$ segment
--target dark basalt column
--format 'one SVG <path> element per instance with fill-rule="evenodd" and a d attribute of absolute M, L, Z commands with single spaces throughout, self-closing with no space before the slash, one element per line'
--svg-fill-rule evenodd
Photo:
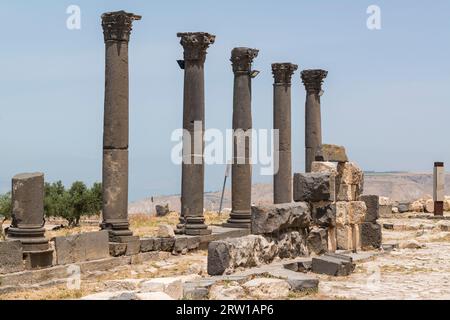
<path fill-rule="evenodd" d="M 322 143 L 321 122 L 321 109 L 320 98 L 322 94 L 322 85 L 323 79 L 327 77 L 328 72 L 324 70 L 305 70 L 301 72 L 301 77 L 305 86 L 306 91 L 305 120 L 305 172 L 311 172 L 311 165 L 314 160 L 315 162 L 315 157 L 317 149 Z"/>
<path fill-rule="evenodd" d="M 106 50 L 105 61 L 105 91 L 103 145 L 103 172 L 102 176 L 103 198 L 103 206 L 102 210 L 103 220 L 101 228 L 109 231 L 111 241 L 120 241 L 132 235 L 128 220 L 128 155 L 129 133 L 129 81 L 128 46 L 133 20 L 140 20 L 141 16 L 123 11 L 104 13 L 101 17 Z"/>
<path fill-rule="evenodd" d="M 183 142 L 183 152 L 182 175 L 181 205 L 180 222 L 177 227 L 177 234 L 183 233 L 187 235 L 203 235 L 212 233 L 205 223 L 203 210 L 204 204 L 204 156 L 205 104 L 204 81 L 204 65 L 208 47 L 213 44 L 215 40 L 215 36 L 207 33 L 199 32 L 194 33 L 178 33 L 177 36 L 181 38 L 180 43 L 184 49 L 184 88 L 183 111 L 183 127 L 184 131 Z"/>
<path fill-rule="evenodd" d="M 233 117 L 233 129 L 234 133 L 233 142 L 232 186 L 232 209 L 230 217 L 224 226 L 235 228 L 250 228 L 251 222 L 251 190 L 252 185 L 251 146 L 252 115 L 251 110 L 251 96 L 252 62 L 257 56 L 259 51 L 251 48 L 240 47 L 232 49 L 231 59 L 234 75 Z"/>
<path fill-rule="evenodd" d="M 275 147 L 274 153 L 275 167 L 279 169 L 274 175 L 273 187 L 274 189 L 274 204 L 292 203 L 292 176 L 291 153 L 291 79 L 294 72 L 298 69 L 297 65 L 290 63 L 275 63 L 271 65 L 274 78 L 274 129 L 278 131 L 279 143 Z"/>
<path fill-rule="evenodd" d="M 44 217 L 44 173 L 23 173 L 13 177 L 12 182 L 12 222 L 7 232 L 7 240 L 21 240 L 24 252 L 32 252 L 48 250 L 49 246 L 48 240 L 44 237 L 45 231 L 44 226 L 45 222 Z"/>

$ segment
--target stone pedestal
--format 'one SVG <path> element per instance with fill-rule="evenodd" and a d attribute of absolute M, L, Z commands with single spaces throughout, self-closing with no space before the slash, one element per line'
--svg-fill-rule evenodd
<path fill-rule="evenodd" d="M 207 33 L 198 32 L 196 33 L 178 33 L 177 36 L 181 38 L 180 44 L 184 47 L 184 88 L 183 111 L 183 130 L 184 128 L 183 145 L 182 183 L 181 198 L 181 205 L 180 222 L 177 227 L 177 234 L 198 235 L 210 234 L 211 230 L 207 228 L 203 214 L 204 194 L 204 164 L 203 153 L 204 149 L 205 109 L 204 84 L 204 65 L 208 47 L 215 42 L 215 36 Z"/>
<path fill-rule="evenodd" d="M 324 70 L 303 70 L 301 75 L 307 94 L 306 94 L 305 117 L 305 172 L 311 172 L 311 165 L 315 158 L 318 147 L 322 144 L 321 123 L 321 109 L 320 98 L 322 94 L 322 83 L 324 78 L 326 78 L 328 72 Z"/>
<path fill-rule="evenodd" d="M 129 237 L 133 233 L 129 230 L 128 213 L 128 171 L 129 117 L 129 81 L 128 58 L 128 46 L 133 20 L 141 20 L 141 17 L 124 11 L 119 11 L 102 14 L 102 24 L 106 51 L 105 60 L 105 90 L 103 144 L 103 174 L 102 178 L 103 196 L 103 206 L 102 210 L 103 220 L 101 228 L 109 231 L 110 239 L 116 241 L 118 237 Z"/>
<path fill-rule="evenodd" d="M 44 217 L 44 173 L 23 173 L 13 177 L 12 182 L 12 223 L 8 230 L 7 235 L 7 240 L 20 240 L 22 244 L 24 252 L 31 251 L 43 251 L 49 248 L 48 240 L 44 237 L 45 231 L 44 226 L 45 222 Z"/>
<path fill-rule="evenodd" d="M 444 205 L 445 183 L 445 177 L 444 162 L 435 162 L 434 166 L 433 177 L 433 189 L 434 211 L 434 216 L 443 216 L 444 212 Z"/>
<path fill-rule="evenodd" d="M 242 228 L 250 228 L 251 224 L 251 185 L 252 187 L 251 146 L 252 114 L 251 113 L 251 95 L 252 63 L 254 58 L 257 57 L 259 50 L 240 47 L 232 49 L 231 59 L 234 75 L 233 116 L 233 129 L 234 133 L 233 142 L 232 185 L 232 209 L 229 220 L 224 225 L 225 227 Z"/>
<path fill-rule="evenodd" d="M 278 130 L 278 144 L 275 144 L 274 156 L 276 172 L 274 172 L 274 204 L 288 203 L 292 202 L 292 175 L 291 152 L 291 78 L 298 66 L 290 63 L 275 63 L 271 65 L 274 78 L 274 130 Z"/>

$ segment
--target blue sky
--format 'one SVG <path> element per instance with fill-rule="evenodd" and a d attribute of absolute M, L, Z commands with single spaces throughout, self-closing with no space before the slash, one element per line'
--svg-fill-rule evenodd
<path fill-rule="evenodd" d="M 255 128 L 272 128 L 272 78 L 270 67 L 271 62 L 289 61 L 298 64 L 300 69 L 317 68 L 327 69 L 329 73 L 324 85 L 325 94 L 322 98 L 323 142 L 344 145 L 350 157 L 366 170 L 390 170 L 431 171 L 433 161 L 450 161 L 450 143 L 447 125 L 450 118 L 450 2 L 443 0 L 426 1 L 326 0 L 267 1 L 263 0 L 230 1 L 134 1 L 130 0 L 12 1 L 0 0 L 0 24 L 3 31 L 0 58 L 0 192 L 9 191 L 11 178 L 16 172 L 45 171 L 47 181 L 62 180 L 66 185 L 78 179 L 90 183 L 101 180 L 104 67 L 104 47 L 100 22 L 100 13 L 122 9 L 144 16 L 141 21 L 135 22 L 130 48 L 130 201 L 153 195 L 179 193 L 181 169 L 170 161 L 170 151 L 174 144 L 170 140 L 171 132 L 181 126 L 183 74 L 174 61 L 182 57 L 182 49 L 176 36 L 179 31 L 205 31 L 217 35 L 216 42 L 209 50 L 205 67 L 206 85 L 206 126 L 223 130 L 231 127 L 233 76 L 229 60 L 231 49 L 237 46 L 246 46 L 261 49 L 253 66 L 262 72 L 253 82 L 253 122 Z M 305 92 L 298 73 L 293 78 L 292 99 L 293 166 L 296 172 L 304 169 L 304 104 Z M 205 191 L 221 188 L 224 165 L 206 167 Z M 382 30 L 371 31 L 366 28 L 367 7 L 374 4 L 381 8 Z M 81 30 L 67 30 L 66 25 L 66 8 L 73 3 L 81 8 Z M 270 182 L 272 177 L 261 177 L 255 169 L 254 182 Z"/>

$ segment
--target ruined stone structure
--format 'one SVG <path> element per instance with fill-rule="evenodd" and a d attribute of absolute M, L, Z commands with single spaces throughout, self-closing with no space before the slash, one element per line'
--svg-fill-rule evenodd
<path fill-rule="evenodd" d="M 360 226 L 361 240 L 361 247 L 364 249 L 377 249 L 381 247 L 382 243 L 382 226 L 376 221 L 380 218 L 379 203 L 379 195 L 361 195 L 359 198 L 360 201 L 364 201 L 366 205 L 367 209 L 364 221 Z"/>
<path fill-rule="evenodd" d="M 435 162 L 434 166 L 433 177 L 433 190 L 434 212 L 434 216 L 443 216 L 444 212 L 444 197 L 445 181 L 445 177 L 444 162 Z"/>
<path fill-rule="evenodd" d="M 274 129 L 278 131 L 279 142 L 275 144 L 274 156 L 276 172 L 275 171 L 273 184 L 274 190 L 274 204 L 290 203 L 292 200 L 292 174 L 291 151 L 291 79 L 293 74 L 298 67 L 297 65 L 290 63 L 275 63 L 271 65 L 274 78 Z"/>
<path fill-rule="evenodd" d="M 252 184 L 251 149 L 251 136 L 252 124 L 251 101 L 252 62 L 258 55 L 259 50 L 242 47 L 232 49 L 231 59 L 234 76 L 233 117 L 233 128 L 234 132 L 233 145 L 232 186 L 232 210 L 229 219 L 225 225 L 226 227 L 243 228 L 250 228 L 251 220 L 251 188 Z"/>
<path fill-rule="evenodd" d="M 195 33 L 178 33 L 177 36 L 181 38 L 180 42 L 184 49 L 184 91 L 183 114 L 183 153 L 182 176 L 181 205 L 180 222 L 176 233 L 184 233 L 187 235 L 201 235 L 210 234 L 211 230 L 207 228 L 203 214 L 204 196 L 204 163 L 203 159 L 204 147 L 205 109 L 204 82 L 204 65 L 208 47 L 213 44 L 215 40 L 215 36 L 208 33 L 199 32 Z"/>
<path fill-rule="evenodd" d="M 315 158 L 318 147 L 322 144 L 321 121 L 321 107 L 322 83 L 328 72 L 324 70 L 305 70 L 301 72 L 301 77 L 303 81 L 306 91 L 305 118 L 305 172 L 311 172 L 311 165 Z"/>
<path fill-rule="evenodd" d="M 24 173 L 13 176 L 12 183 L 12 221 L 7 233 L 7 240 L 11 241 L 20 240 L 23 250 L 24 257 L 28 268 L 52 266 L 52 254 L 53 250 L 49 249 L 49 241 L 45 238 L 44 201 L 44 173 Z"/>
<path fill-rule="evenodd" d="M 141 20 L 140 16 L 122 11 L 102 14 L 102 23 L 106 52 L 104 119 L 103 144 L 103 173 L 102 177 L 103 197 L 103 221 L 100 228 L 109 231 L 111 241 L 119 241 L 130 240 L 132 233 L 129 228 L 128 215 L 128 156 L 129 134 L 129 87 L 128 46 L 133 20 Z"/>

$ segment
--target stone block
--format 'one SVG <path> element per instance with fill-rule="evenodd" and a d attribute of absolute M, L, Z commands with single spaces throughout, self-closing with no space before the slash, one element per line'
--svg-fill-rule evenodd
<path fill-rule="evenodd" d="M 373 248 L 377 249 L 381 247 L 382 243 L 382 228 L 380 224 L 375 223 L 365 222 L 360 225 L 360 233 L 361 245 L 363 249 L 373 249 Z"/>
<path fill-rule="evenodd" d="M 379 213 L 380 217 L 387 216 L 393 215 L 392 214 L 392 205 L 380 205 L 379 208 Z"/>
<path fill-rule="evenodd" d="M 307 243 L 310 254 L 313 253 L 317 255 L 319 255 L 325 253 L 328 249 L 328 243 L 327 230 L 322 228 L 314 227 L 313 227 L 308 234 Z"/>
<path fill-rule="evenodd" d="M 309 226 L 311 217 L 309 205 L 304 202 L 299 203 L 294 203 L 273 205 L 257 206 L 252 206 L 252 224 L 251 228 L 253 234 L 269 234 L 287 229 L 292 229 L 305 228 Z"/>
<path fill-rule="evenodd" d="M 49 250 L 39 251 L 32 251 L 24 252 L 25 268 L 29 270 L 39 269 L 51 267 L 53 264 L 53 251 L 54 250 L 50 249 Z"/>
<path fill-rule="evenodd" d="M 367 208 L 365 202 L 361 201 L 352 201 L 348 203 L 350 207 L 348 218 L 348 222 L 347 223 L 356 225 L 361 223 L 364 222 L 365 216 L 366 218 Z"/>
<path fill-rule="evenodd" d="M 181 299 L 183 296 L 183 284 L 181 280 L 177 278 L 173 277 L 169 277 L 165 278 L 155 278 L 141 283 L 141 292 L 163 292 L 165 293 L 174 299 Z"/>
<path fill-rule="evenodd" d="M 410 203 L 408 202 L 402 202 L 400 203 L 399 203 L 397 207 L 399 212 L 400 213 L 404 213 L 409 212 Z"/>
<path fill-rule="evenodd" d="M 0 274 L 6 273 L 10 273 L 23 271 L 24 267 L 22 245 L 20 241 L 16 240 L 17 241 L 0 241 Z"/>
<path fill-rule="evenodd" d="M 336 175 L 334 176 L 338 176 L 338 164 L 335 162 L 327 162 L 313 161 L 311 167 L 311 172 L 316 173 L 330 173 Z"/>
<path fill-rule="evenodd" d="M 336 187 L 337 192 L 336 193 L 336 200 L 339 201 L 357 201 L 360 194 L 359 186 L 358 185 L 340 184 Z"/>
<path fill-rule="evenodd" d="M 348 161 L 348 157 L 347 157 L 345 148 L 342 146 L 335 145 L 329 144 L 323 144 L 317 149 L 315 157 L 316 162 L 317 161 L 334 162 L 346 162 Z"/>
<path fill-rule="evenodd" d="M 109 243 L 109 252 L 110 256 L 115 257 L 117 257 L 125 255 L 127 250 L 127 245 L 126 243 L 110 242 Z"/>
<path fill-rule="evenodd" d="M 122 279 L 118 280 L 109 280 L 104 282 L 105 288 L 109 291 L 134 291 L 139 290 L 141 283 L 145 280 L 141 279 Z"/>
<path fill-rule="evenodd" d="M 189 286 L 185 286 L 184 289 L 183 294 L 183 298 L 187 300 L 200 300 L 207 299 L 209 294 L 209 292 L 208 288 L 202 287 Z"/>
<path fill-rule="evenodd" d="M 155 248 L 155 238 L 144 238 L 140 239 L 140 251 L 143 252 L 147 252 L 156 251 Z"/>
<path fill-rule="evenodd" d="M 161 251 L 172 252 L 174 248 L 175 240 L 175 238 L 161 238 Z"/>
<path fill-rule="evenodd" d="M 287 281 L 282 279 L 266 278 L 255 278 L 243 284 L 243 287 L 254 296 L 263 299 L 274 299 L 285 298 L 289 294 L 290 286 Z"/>
<path fill-rule="evenodd" d="M 339 179 L 341 184 L 354 185 L 358 185 L 360 186 L 360 190 L 362 193 L 363 189 L 364 176 L 363 172 L 355 163 L 351 162 L 348 162 L 344 163 L 339 163 L 338 166 L 338 173 Z"/>
<path fill-rule="evenodd" d="M 198 249 L 200 245 L 201 241 L 199 237 L 183 236 L 178 236 L 175 238 L 175 242 L 173 248 L 173 253 L 176 254 L 184 254 L 190 251 Z"/>
<path fill-rule="evenodd" d="M 342 250 L 351 250 L 353 246 L 352 241 L 352 229 L 350 225 L 339 225 L 336 227 L 337 245 L 337 249 Z"/>
<path fill-rule="evenodd" d="M 107 258 L 110 256 L 109 251 L 109 240 L 108 231 L 100 231 L 96 232 L 90 232 L 62 237 L 57 237 L 54 239 L 56 256 L 56 263 L 59 265 L 70 264 L 79 262 L 97 260 Z"/>
<path fill-rule="evenodd" d="M 296 258 L 300 256 L 305 256 L 309 254 L 308 239 L 308 234 L 306 230 L 301 230 L 297 231 L 291 231 L 285 232 L 273 237 L 266 236 L 266 239 L 270 242 L 269 246 L 269 252 L 272 253 L 282 259 Z M 317 244 L 317 235 L 313 234 L 316 236 L 309 240 L 314 244 Z"/>
<path fill-rule="evenodd" d="M 175 237 L 175 234 L 173 229 L 172 226 L 165 224 L 160 224 L 158 228 L 158 237 L 163 238 L 171 238 Z"/>
<path fill-rule="evenodd" d="M 319 274 L 324 274 L 332 276 L 347 276 L 351 274 L 354 270 L 355 266 L 351 260 L 345 259 L 338 256 L 330 256 L 326 255 L 326 256 L 317 257 L 312 259 L 312 272 Z"/>
<path fill-rule="evenodd" d="M 364 221 L 367 222 L 375 223 L 376 221 L 379 217 L 379 196 L 375 195 L 361 195 L 358 200 L 365 202 L 367 210 L 366 213 Z"/>
<path fill-rule="evenodd" d="M 128 256 L 139 254 L 140 250 L 140 241 L 139 237 L 136 237 L 137 239 L 130 241 L 129 240 L 126 244 L 127 246 L 125 255 Z"/>
<path fill-rule="evenodd" d="M 336 192 L 335 191 L 335 175 L 328 173 L 296 173 L 294 176 L 293 200 L 297 202 L 303 201 L 307 202 L 330 201 L 335 201 Z"/>
<path fill-rule="evenodd" d="M 336 207 L 332 202 L 328 201 L 321 201 L 319 202 L 311 202 L 311 214 L 312 224 L 322 227 L 336 226 Z"/>

